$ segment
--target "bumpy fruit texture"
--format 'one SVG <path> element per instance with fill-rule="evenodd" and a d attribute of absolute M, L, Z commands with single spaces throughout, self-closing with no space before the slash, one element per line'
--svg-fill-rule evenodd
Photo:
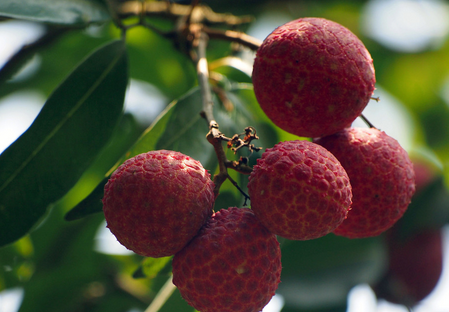
<path fill-rule="evenodd" d="M 394 303 L 403 304 L 410 307 L 415 305 L 430 294 L 437 284 L 441 276 L 443 264 L 443 247 L 442 234 L 439 229 L 426 229 L 414 234 L 405 241 L 400 240 L 395 236 L 395 232 L 388 233 L 387 240 L 389 255 L 389 264 L 387 272 L 381 281 L 373 288 L 378 298 L 381 298 Z"/>
<path fill-rule="evenodd" d="M 349 128 L 330 136 L 314 140 L 315 142 L 323 146 L 336 156 L 348 173 L 352 187 L 353 197 L 352 209 L 347 218 L 333 233 L 350 238 L 359 238 L 377 236 L 392 226 L 405 212 L 415 191 L 415 185 L 413 165 L 407 153 L 396 140 L 385 133 L 374 128 Z"/>
<path fill-rule="evenodd" d="M 214 186 L 209 174 L 199 162 L 179 152 L 163 150 L 158 150 L 138 155 L 125 161 L 111 176 L 104 189 L 103 208 L 108 227 L 121 244 L 140 255 L 152 257 L 160 257 L 173 255 L 184 247 L 197 233 L 213 213 L 214 196 L 213 191 Z"/>
<path fill-rule="evenodd" d="M 249 208 L 233 208 L 223 209 L 214 214 L 198 235 L 182 250 L 174 256 L 172 264 L 173 268 L 173 282 L 178 288 L 183 298 L 196 309 L 202 312 L 259 312 L 270 300 L 274 294 L 280 281 L 281 267 L 281 256 L 279 244 L 275 236 L 262 226 Z"/>
<path fill-rule="evenodd" d="M 265 40 L 257 52 L 253 68 L 252 80 L 256 97 L 261 107 L 268 117 L 279 127 L 291 133 L 306 137 L 319 137 L 332 134 L 349 126 L 361 113 L 366 106 L 374 90 L 375 76 L 372 58 L 363 44 L 351 31 L 339 24 L 322 18 L 302 18 L 287 23 L 274 30 Z"/>
<path fill-rule="evenodd" d="M 347 173 L 336 158 L 324 148 L 311 142 L 298 140 L 278 143 L 272 148 L 267 149 L 254 167 L 249 179 L 248 190 L 251 200 L 251 207 L 258 218 L 270 231 L 282 237 L 293 240 L 307 240 L 321 237 L 331 232 L 343 222 L 350 208 L 352 195 L 350 182 Z"/>

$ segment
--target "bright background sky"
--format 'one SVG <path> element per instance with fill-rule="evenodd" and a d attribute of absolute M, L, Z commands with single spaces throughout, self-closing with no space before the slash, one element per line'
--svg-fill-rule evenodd
<path fill-rule="evenodd" d="M 447 37 L 449 30 L 449 6 L 445 1 L 395 0 L 373 0 L 368 2 L 362 15 L 362 29 L 365 35 L 393 50 L 402 52 L 415 53 L 426 49 L 439 47 Z M 46 97 L 33 89 L 0 99 L 0 153 L 28 128 L 44 103 Z M 399 101 L 377 86 L 375 96 L 380 96 L 381 102 L 368 105 L 364 114 L 371 122 L 391 136 L 397 139 L 405 149 L 410 149 L 413 139 L 414 131 L 407 111 Z M 165 105 L 166 100 L 154 87 L 147 83 L 132 80 L 126 96 L 126 109 L 141 117 L 151 121 Z M 12 21 L 0 23 L 0 68 L 7 59 L 23 45 L 40 36 L 44 32 L 41 26 L 36 24 Z M 443 228 L 444 236 L 444 251 L 445 257 L 442 276 L 433 293 L 415 308 L 414 312 L 449 312 L 449 226 Z M 348 312 L 407 312 L 406 308 L 383 301 L 377 302 L 373 293 L 368 285 L 359 285 L 352 290 L 348 298 L 349 302 Z M 249 30 L 249 34 L 262 40 L 276 27 L 291 19 L 278 13 L 259 17 Z M 117 242 L 104 226 L 99 232 L 97 249 L 101 252 L 116 254 L 120 254 L 129 252 Z M 0 292 L 0 312 L 16 312 L 20 304 L 22 292 L 19 288 Z M 35 57 L 15 79 L 21 79 L 35 70 L 40 64 L 39 58 Z M 278 312 L 282 306 L 282 298 L 276 296 L 263 312 Z M 449 78 L 448 87 L 441 91 L 443 96 L 449 101 Z M 145 105 L 149 96 L 156 100 L 152 106 Z M 354 125 L 360 124 L 359 119 Z"/>

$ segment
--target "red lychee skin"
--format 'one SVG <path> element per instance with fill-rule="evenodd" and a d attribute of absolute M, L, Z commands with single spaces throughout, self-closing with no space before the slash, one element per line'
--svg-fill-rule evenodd
<path fill-rule="evenodd" d="M 350 238 L 360 238 L 377 236 L 392 226 L 405 212 L 415 191 L 415 177 L 412 163 L 407 153 L 396 140 L 385 133 L 374 128 L 349 128 L 327 137 L 316 139 L 316 143 L 322 145 L 338 158 L 349 176 L 353 194 L 353 201 L 352 208 L 346 219 L 333 233 Z"/>
<path fill-rule="evenodd" d="M 307 137 L 319 137 L 332 134 L 349 126 L 361 113 L 373 94 L 375 82 L 375 75 L 372 58 L 363 44 L 351 31 L 339 24 L 322 18 L 302 18 L 287 23 L 274 30 L 264 41 L 257 52 L 253 68 L 252 79 L 256 97 L 261 107 L 266 114 L 276 125 L 284 130 L 297 135 Z"/>
<path fill-rule="evenodd" d="M 387 238 L 387 242 L 389 254 L 389 266 L 385 275 L 378 285 L 373 287 L 377 297 L 394 303 L 406 305 L 412 307 L 429 295 L 438 283 L 442 272 L 443 264 L 443 247 L 442 234 L 439 229 L 425 229 L 415 233 L 405 241 L 400 240 L 396 237 L 394 232 L 389 232 Z"/>
<path fill-rule="evenodd" d="M 107 226 L 121 244 L 138 254 L 150 257 L 161 257 L 173 255 L 184 247 L 197 233 L 213 213 L 213 207 L 215 198 L 213 191 L 214 185 L 210 178 L 210 174 L 204 169 L 201 163 L 179 152 L 163 150 L 158 150 L 141 154 L 127 160 L 112 174 L 104 189 L 103 208 Z"/>
<path fill-rule="evenodd" d="M 330 152 L 313 142 L 296 140 L 277 143 L 273 148 L 267 149 L 254 167 L 249 179 L 248 190 L 251 200 L 251 207 L 258 218 L 270 231 L 282 237 L 293 240 L 307 240 L 321 237 L 331 232 L 343 222 L 351 205 L 352 192 L 348 176 L 338 160 Z"/>
<path fill-rule="evenodd" d="M 173 282 L 178 288 L 183 298 L 196 309 L 202 312 L 254 312 L 261 311 L 274 295 L 280 281 L 281 267 L 281 256 L 279 244 L 275 235 L 271 233 L 259 222 L 250 209 L 233 207 L 228 209 L 223 209 L 215 213 L 198 234 L 186 247 L 174 256 L 172 264 L 173 270 Z"/>

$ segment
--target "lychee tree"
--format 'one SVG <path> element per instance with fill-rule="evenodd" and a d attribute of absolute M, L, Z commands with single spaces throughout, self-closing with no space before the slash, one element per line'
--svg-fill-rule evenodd
<path fill-rule="evenodd" d="M 28 89 L 37 89 L 48 98 L 32 125 L 0 155 L 0 290 L 23 289 L 20 311 L 35 311 L 37 306 L 49 311 L 195 311 L 260 311 L 276 292 L 285 298 L 284 311 L 346 311 L 349 290 L 360 283 L 370 284 L 380 297 L 411 307 L 429 293 L 438 279 L 439 269 L 434 271 L 424 290 L 415 287 L 403 296 L 405 287 L 397 288 L 391 277 L 423 281 L 423 275 L 396 273 L 396 264 L 406 260 L 396 250 L 405 245 L 410 269 L 441 265 L 440 241 L 436 240 L 425 256 L 413 257 L 406 243 L 423 233 L 438 233 L 449 221 L 447 188 L 444 175 L 449 147 L 448 113 L 442 100 L 429 91 L 427 102 L 417 102 L 415 81 L 419 81 L 419 90 L 432 90 L 444 81 L 440 64 L 449 64 L 447 46 L 440 47 L 437 63 L 434 52 L 404 55 L 385 48 L 360 33 L 359 20 L 363 2 L 341 1 L 334 2 L 294 1 L 171 1 L 59 0 L 51 2 L 3 0 L 0 4 L 1 24 L 25 20 L 45 29 L 42 35 L 13 54 L 0 70 L 0 99 Z M 378 106 L 375 87 L 383 87 L 405 103 L 418 130 L 408 151 L 361 114 L 365 106 Z M 153 86 L 144 106 L 155 107 L 155 93 L 163 96 L 165 104 L 151 120 L 124 107 L 131 85 Z M 98 230 L 107 228 L 133 253 L 122 255 L 103 253 L 97 248 Z M 267 32 L 263 41 L 248 35 L 273 8 L 289 16 Z M 341 225 L 370 223 L 369 234 L 356 238 L 342 234 Z M 381 138 L 351 141 L 346 134 L 360 131 Z M 366 123 L 364 130 L 345 129 L 358 117 Z M 388 227 L 373 229 L 387 208 Z M 29 63 L 40 62 L 34 73 L 20 76 Z M 415 176 L 420 189 L 413 197 Z M 359 212 L 361 206 L 369 206 L 370 211 Z M 414 175 L 409 156 L 416 166 Z"/>

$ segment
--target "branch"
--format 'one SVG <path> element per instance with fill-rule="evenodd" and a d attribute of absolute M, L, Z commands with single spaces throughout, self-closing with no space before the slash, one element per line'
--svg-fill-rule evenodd
<path fill-rule="evenodd" d="M 362 117 L 360 118 L 370 127 L 368 128 L 373 128 L 378 129 L 362 114 L 358 117 Z"/>
<path fill-rule="evenodd" d="M 237 185 L 228 174 L 227 169 L 231 168 L 241 173 L 249 174 L 252 169 L 246 165 L 247 161 L 241 160 L 237 162 L 228 160 L 222 142 L 223 140 L 230 141 L 231 139 L 227 138 L 219 131 L 219 127 L 213 115 L 213 103 L 211 88 L 209 84 L 209 70 L 206 55 L 207 44 L 210 37 L 236 42 L 255 50 L 261 45 L 260 41 L 245 34 L 229 30 L 225 31 L 209 29 L 204 25 L 213 25 L 222 24 L 233 26 L 249 22 L 253 18 L 245 17 L 240 18 L 230 14 L 219 14 L 212 11 L 209 7 L 198 4 L 200 0 L 194 0 L 191 5 L 182 5 L 165 2 L 155 2 L 127 1 L 119 7 L 117 15 L 119 19 L 134 16 L 139 16 L 141 25 L 149 27 L 150 25 L 145 22 L 144 17 L 156 16 L 169 18 L 174 20 L 176 24 L 173 30 L 168 32 L 157 31 L 164 36 L 173 38 L 183 52 L 190 51 L 190 58 L 196 62 L 197 75 L 202 97 L 202 110 L 201 114 L 208 124 L 209 131 L 206 137 L 214 148 L 219 164 L 219 173 L 214 176 L 215 189 L 214 194 L 218 197 L 219 190 L 223 182 L 229 179 L 245 197 L 245 204 L 248 197 Z M 257 135 L 251 135 L 252 130 L 246 134 L 244 141 L 240 139 L 238 135 L 231 143 L 234 153 L 239 149 L 245 146 L 251 151 L 259 149 L 250 144 L 252 139 L 256 139 Z"/>
<path fill-rule="evenodd" d="M 195 5 L 192 11 L 192 5 L 185 5 L 174 3 L 170 3 L 166 1 L 153 1 L 149 2 L 135 1 L 126 1 L 118 7 L 117 14 L 119 18 L 126 18 L 134 16 L 144 15 L 147 17 L 163 17 L 175 21 L 181 17 L 189 15 L 191 16 L 190 22 L 195 23 L 199 23 L 213 25 L 218 25 L 222 24 L 230 26 L 235 26 L 247 23 L 253 21 L 253 17 L 247 16 L 238 17 L 231 14 L 214 13 L 207 5 Z"/>
<path fill-rule="evenodd" d="M 212 130 L 214 124 L 217 124 L 214 119 L 213 112 L 213 103 L 211 90 L 209 84 L 209 76 L 208 63 L 206 57 L 206 50 L 208 41 L 208 37 L 205 33 L 200 31 L 198 40 L 197 59 L 197 71 L 198 81 L 201 91 L 202 98 L 203 116 L 205 118 L 209 125 L 210 130 Z"/>
<path fill-rule="evenodd" d="M 229 181 L 239 190 L 242 195 L 243 193 L 243 195 L 245 199 L 243 205 L 244 206 L 248 205 L 247 204 L 247 200 L 251 200 L 250 199 L 249 195 L 246 194 L 232 178 L 233 177 L 228 176 Z"/>
<path fill-rule="evenodd" d="M 197 75 L 202 97 L 202 105 L 203 109 L 201 114 L 208 124 L 209 128 L 209 132 L 206 136 L 208 142 L 212 144 L 216 153 L 219 165 L 219 173 L 214 176 L 214 182 L 215 186 L 214 191 L 215 197 L 218 196 L 221 185 L 228 179 L 232 182 L 245 197 L 245 205 L 249 197 L 237 184 L 229 175 L 227 171 L 228 167 L 235 169 L 241 168 L 241 164 L 237 162 L 230 162 L 227 158 L 222 143 L 223 139 L 226 138 L 219 130 L 218 124 L 215 120 L 213 114 L 213 103 L 211 89 L 209 83 L 209 76 L 208 63 L 206 57 L 206 49 L 208 41 L 207 33 L 200 31 L 197 37 Z M 244 172 L 243 170 L 237 171 Z"/>
<path fill-rule="evenodd" d="M 244 33 L 230 30 L 220 30 L 204 27 L 204 31 L 207 33 L 210 38 L 219 39 L 238 43 L 251 49 L 255 51 L 259 48 L 262 43 L 259 39 L 250 36 Z"/>
<path fill-rule="evenodd" d="M 199 0 L 191 5 L 184 5 L 173 3 L 167 1 L 161 2 L 151 1 L 153 2 L 131 1 L 127 1 L 121 4 L 115 4 L 115 0 L 107 0 L 109 7 L 116 25 L 123 29 L 131 28 L 138 25 L 142 25 L 155 31 L 162 36 L 170 38 L 173 37 L 173 31 L 165 32 L 156 28 L 145 21 L 145 17 L 162 17 L 174 21 L 178 26 L 174 31 L 181 31 L 179 25 L 184 26 L 188 24 L 201 24 L 204 32 L 211 38 L 219 39 L 238 43 L 253 50 L 257 50 L 261 43 L 261 41 L 244 33 L 230 30 L 221 30 L 208 28 L 206 25 L 224 25 L 232 27 L 251 22 L 255 19 L 250 16 L 246 16 L 238 17 L 231 14 L 225 14 L 217 13 L 207 6 L 198 4 Z M 120 20 L 135 16 L 139 16 L 140 22 L 133 25 L 125 26 Z"/>
<path fill-rule="evenodd" d="M 208 40 L 208 36 L 204 32 L 200 32 L 198 40 L 198 46 L 197 51 L 198 55 L 197 66 L 197 75 L 202 97 L 202 105 L 203 109 L 201 114 L 206 120 L 209 127 L 209 131 L 206 137 L 207 139 L 213 146 L 218 159 L 219 167 L 219 173 L 214 178 L 215 187 L 214 192 L 215 196 L 217 196 L 222 183 L 228 178 L 227 168 L 226 168 L 225 164 L 227 160 L 220 138 L 221 134 L 218 128 L 218 124 L 215 120 L 213 114 L 213 104 L 212 96 L 208 80 L 209 80 L 209 76 L 208 65 L 206 57 L 206 49 Z"/>

